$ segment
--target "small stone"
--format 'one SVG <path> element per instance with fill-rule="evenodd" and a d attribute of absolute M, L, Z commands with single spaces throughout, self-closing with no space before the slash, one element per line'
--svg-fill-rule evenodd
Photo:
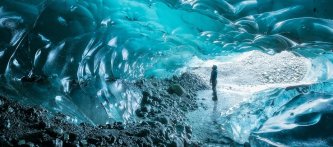
<path fill-rule="evenodd" d="M 118 139 L 118 142 L 121 146 L 123 143 L 122 139 Z"/>
<path fill-rule="evenodd" d="M 14 109 L 12 107 L 8 107 L 7 111 L 8 109 L 8 113 L 9 111 L 10 113 L 14 112 Z"/>
<path fill-rule="evenodd" d="M 192 133 L 192 128 L 189 126 L 185 126 L 185 128 L 186 132 L 191 133 Z"/>
<path fill-rule="evenodd" d="M 123 123 L 119 122 L 115 122 L 114 125 L 115 129 L 123 130 L 124 128 L 124 127 Z"/>
<path fill-rule="evenodd" d="M 149 90 L 144 91 L 142 93 L 143 97 L 148 97 L 152 96 L 152 92 Z"/>
<path fill-rule="evenodd" d="M 244 143 L 244 147 L 251 147 L 250 143 L 249 142 L 245 142 L 247 143 Z"/>
<path fill-rule="evenodd" d="M 27 142 L 25 145 L 29 147 L 35 147 L 35 144 L 31 142 Z"/>
<path fill-rule="evenodd" d="M 28 115 L 32 115 L 36 113 L 37 112 L 35 108 L 30 108 L 26 111 Z"/>
<path fill-rule="evenodd" d="M 24 145 L 26 143 L 25 140 L 19 140 L 18 143 L 19 146 Z"/>
<path fill-rule="evenodd" d="M 110 136 L 109 141 L 111 144 L 115 143 L 117 138 L 114 136 Z"/>
<path fill-rule="evenodd" d="M 79 141 L 76 140 L 72 142 L 71 146 L 80 147 L 80 145 Z"/>
<path fill-rule="evenodd" d="M 150 112 L 151 107 L 148 105 L 144 106 L 140 109 L 144 112 Z"/>
<path fill-rule="evenodd" d="M 181 125 L 177 125 L 176 128 L 177 132 L 181 134 L 186 134 L 186 132 L 184 131 L 186 131 L 185 127 Z"/>
<path fill-rule="evenodd" d="M 47 130 L 50 135 L 56 137 L 58 137 L 62 135 L 63 133 L 63 129 L 59 127 L 55 127 L 51 128 Z"/>
<path fill-rule="evenodd" d="M 66 141 L 70 139 L 69 134 L 67 134 L 67 133 L 63 135 L 63 139 Z"/>
<path fill-rule="evenodd" d="M 180 139 L 177 137 L 176 137 L 171 144 L 171 146 L 176 147 L 183 147 L 184 145 L 183 141 L 180 140 L 182 139 Z"/>
<path fill-rule="evenodd" d="M 63 147 L 63 141 L 57 138 L 58 139 L 53 140 L 53 145 L 56 147 Z"/>
<path fill-rule="evenodd" d="M 162 101 L 162 98 L 159 96 L 154 96 L 151 98 L 155 101 L 160 102 Z"/>
<path fill-rule="evenodd" d="M 105 128 L 103 129 L 113 129 L 113 125 L 111 124 L 107 124 L 101 127 Z"/>
<path fill-rule="evenodd" d="M 169 118 L 168 120 L 167 116 L 161 116 L 163 117 L 159 117 L 158 120 L 160 122 L 163 124 L 169 124 Z"/>
<path fill-rule="evenodd" d="M 180 85 L 178 84 L 174 84 L 170 86 L 167 91 L 168 91 L 169 94 L 177 94 L 179 96 L 183 95 L 185 93 L 185 89 Z"/>
<path fill-rule="evenodd" d="M 88 144 L 87 140 L 81 140 L 80 143 L 84 146 L 86 146 Z"/>
<path fill-rule="evenodd" d="M 139 109 L 138 109 L 135 111 L 137 116 L 140 117 L 146 117 L 148 114 L 144 112 L 143 112 Z"/>
<path fill-rule="evenodd" d="M 5 128 L 9 129 L 11 126 L 10 120 L 8 119 L 6 120 L 5 120 L 4 124 Z"/>

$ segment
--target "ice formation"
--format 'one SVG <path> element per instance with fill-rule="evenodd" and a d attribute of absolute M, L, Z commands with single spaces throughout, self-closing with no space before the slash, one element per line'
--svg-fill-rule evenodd
<path fill-rule="evenodd" d="M 40 104 L 52 111 L 59 111 L 71 116 L 72 121 L 89 121 L 93 123 L 106 123 L 116 121 L 131 121 L 133 114 L 142 96 L 132 84 L 132 80 L 147 77 L 168 77 L 190 66 L 195 58 L 210 63 L 217 61 L 222 64 L 220 74 L 229 77 L 220 79 L 225 83 L 254 86 L 263 85 L 260 90 L 243 89 L 243 92 L 249 91 L 255 92 L 248 101 L 242 103 L 226 116 L 221 116 L 221 122 L 228 118 L 224 128 L 239 143 L 249 142 L 254 145 L 275 144 L 286 145 L 289 139 L 281 137 L 281 132 L 290 135 L 308 131 L 314 127 L 318 130 L 324 129 L 328 132 L 333 132 L 331 127 L 325 128 L 332 112 L 329 108 L 331 102 L 333 67 L 332 61 L 333 35 L 333 16 L 332 1 L 328 0 L 133 0 L 68 0 L 64 1 L 50 0 L 0 0 L 0 92 L 26 103 Z M 300 145 L 311 139 L 316 141 L 321 138 L 321 145 L 332 145 L 331 134 L 322 134 L 318 131 L 311 135 L 291 138 Z M 313 107 L 315 113 L 308 113 L 307 107 Z M 269 86 L 273 84 L 280 84 L 280 86 Z"/>

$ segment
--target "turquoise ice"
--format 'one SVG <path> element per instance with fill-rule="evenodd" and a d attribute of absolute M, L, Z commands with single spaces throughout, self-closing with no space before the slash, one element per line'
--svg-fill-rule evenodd
<path fill-rule="evenodd" d="M 327 0 L 68 0 L 64 1 L 52 0 L 0 0 L 0 91 L 25 103 L 39 104 L 55 112 L 63 112 L 71 117 L 67 118 L 74 122 L 89 121 L 93 123 L 109 123 L 115 121 L 135 121 L 134 112 L 140 103 L 141 95 L 132 82 L 138 78 L 153 77 L 167 77 L 187 71 L 194 72 L 200 76 L 205 75 L 204 71 L 213 64 L 219 64 L 221 69 L 221 81 L 221 91 L 238 92 L 246 95 L 245 101 L 237 102 L 235 108 L 218 117 L 226 135 L 240 143 L 249 142 L 254 145 L 274 144 L 279 145 L 287 145 L 289 138 L 300 145 L 306 145 L 318 141 L 319 145 L 332 145 L 332 134 L 319 133 L 321 129 L 332 133 L 332 127 L 325 127 L 331 118 L 332 85 L 333 11 L 331 7 L 333 1 Z M 312 134 L 306 133 L 308 129 L 317 130 Z M 21 81 L 37 81 L 38 84 Z M 285 132 L 285 139 L 281 132 Z"/>

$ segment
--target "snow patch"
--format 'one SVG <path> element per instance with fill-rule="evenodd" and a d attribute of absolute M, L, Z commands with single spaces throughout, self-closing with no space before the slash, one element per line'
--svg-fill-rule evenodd
<path fill-rule="evenodd" d="M 193 58 L 189 65 L 187 70 L 198 75 L 204 79 L 209 83 L 210 74 L 212 65 L 218 65 L 218 89 L 223 90 L 228 90 L 236 92 L 240 92 L 249 93 L 257 92 L 265 89 L 277 87 L 284 87 L 292 85 L 298 85 L 307 83 L 303 79 L 305 78 L 308 72 L 311 67 L 311 60 L 296 55 L 291 52 L 285 51 L 272 55 L 267 54 L 259 51 L 250 51 L 233 57 L 227 61 L 213 60 L 204 61 L 197 58 Z"/>

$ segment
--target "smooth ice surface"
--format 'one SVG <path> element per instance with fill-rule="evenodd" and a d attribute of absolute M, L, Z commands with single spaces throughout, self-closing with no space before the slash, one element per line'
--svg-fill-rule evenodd
<path fill-rule="evenodd" d="M 245 101 L 249 95 L 232 92 L 228 90 L 224 89 L 219 89 L 217 92 L 217 101 L 212 101 L 213 95 L 211 90 L 207 90 L 199 91 L 197 96 L 198 100 L 199 108 L 194 111 L 189 113 L 187 116 L 193 128 L 193 139 L 196 140 L 201 141 L 206 143 L 205 146 L 219 146 L 219 144 L 227 143 L 231 142 L 229 134 L 227 134 L 226 130 L 222 127 L 223 123 L 221 117 L 225 112 L 232 111 L 232 107 L 238 105 L 241 101 Z"/>
<path fill-rule="evenodd" d="M 202 91 L 198 92 L 198 98 L 201 106 L 203 107 L 189 114 L 190 122 L 194 124 L 194 137 L 200 138 L 198 140 L 223 141 L 225 137 L 233 139 L 243 143 L 247 142 L 252 130 L 262 123 L 260 117 L 265 114 L 256 114 L 259 112 L 252 113 L 261 109 L 271 109 L 272 106 L 262 105 L 262 103 L 267 103 L 267 97 L 274 97 L 270 95 L 276 92 L 276 89 L 283 89 L 292 86 L 297 86 L 313 83 L 317 81 L 317 77 L 309 77 L 312 63 L 312 61 L 308 59 L 286 51 L 272 55 L 267 54 L 257 51 L 250 51 L 227 57 L 223 57 L 212 60 L 205 61 L 194 58 L 186 69 L 196 74 L 204 79 L 208 82 L 212 65 L 217 65 L 218 68 L 217 91 L 218 102 L 211 101 L 213 96 L 212 91 Z M 213 135 L 216 131 L 221 133 Z M 206 117 L 197 117 L 199 116 L 208 116 Z M 220 135 L 221 139 L 217 138 Z"/>
<path fill-rule="evenodd" d="M 331 118 L 330 111 L 321 111 L 330 101 L 333 66 L 332 62 L 333 34 L 333 1 L 329 0 L 82 0 L 78 1 L 74 0 L 59 1 L 55 0 L 0 0 L 0 93 L 27 103 L 39 104 L 53 111 L 66 113 L 73 122 L 88 121 L 95 123 L 107 123 L 115 121 L 135 121 L 134 112 L 140 102 L 141 94 L 131 82 L 136 79 L 146 77 L 167 77 L 189 70 L 207 79 L 212 64 L 219 64 L 219 91 L 248 95 L 245 101 L 241 101 L 217 119 L 223 127 L 222 134 L 226 134 L 239 143 L 248 142 L 259 145 L 278 143 L 288 145 L 288 139 L 277 140 L 279 131 L 293 136 L 300 127 L 302 131 L 311 130 L 311 127 L 301 127 L 294 116 L 306 115 L 305 108 L 310 107 L 319 108 L 315 115 L 307 115 L 306 126 L 318 126 L 327 130 L 325 122 Z M 321 96 L 315 96 L 313 100 L 305 99 L 301 104 L 285 105 L 300 97 L 307 97 L 313 93 L 328 96 L 327 100 L 320 100 Z M 300 144 L 315 138 L 320 133 L 316 132 L 310 135 L 291 139 Z M 282 110 L 285 106 L 305 111 L 292 112 L 292 117 Z M 324 143 L 329 145 L 329 134 L 321 138 Z M 271 121 L 271 117 L 280 118 L 278 122 Z M 269 131 L 269 135 L 262 134 Z M 204 65 L 195 68 L 199 64 Z"/>

